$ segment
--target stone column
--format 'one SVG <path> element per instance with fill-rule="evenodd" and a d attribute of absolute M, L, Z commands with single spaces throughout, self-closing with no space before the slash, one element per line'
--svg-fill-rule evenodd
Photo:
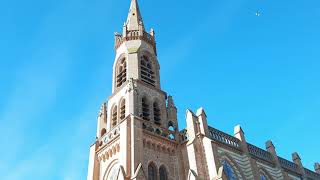
<path fill-rule="evenodd" d="M 87 180 L 98 180 L 99 175 L 100 171 L 100 164 L 97 158 L 96 150 L 98 145 L 98 144 L 97 140 L 95 143 L 90 146 L 90 151 L 89 160 L 88 171 Z"/>
<path fill-rule="evenodd" d="M 199 142 L 203 151 L 203 163 L 206 165 L 202 168 L 206 169 L 206 173 L 205 174 L 207 175 L 206 179 L 210 179 L 211 180 L 217 177 L 218 175 L 218 169 L 220 165 L 220 163 L 218 163 L 217 147 L 216 146 L 212 141 L 212 140 L 209 135 L 209 130 L 207 122 L 207 117 L 204 109 L 203 108 L 199 108 L 196 114 L 198 119 L 199 125 L 199 133 L 198 131 L 199 137 Z"/>
<path fill-rule="evenodd" d="M 315 163 L 314 168 L 316 173 L 320 174 L 320 164 L 319 163 Z"/>
<path fill-rule="evenodd" d="M 209 135 L 207 120 L 207 117 L 205 112 L 203 108 L 199 108 L 197 111 L 196 116 L 197 114 L 199 124 L 199 128 L 200 132 L 198 132 L 204 135 L 207 136 Z"/>
<path fill-rule="evenodd" d="M 272 141 L 270 140 L 266 142 L 266 148 L 268 152 L 272 155 L 276 168 L 280 170 L 282 175 L 285 180 L 289 179 L 287 172 L 286 174 L 285 172 L 282 168 L 277 155 L 275 147 Z"/>
<path fill-rule="evenodd" d="M 186 144 L 187 148 L 187 153 L 189 164 L 189 176 L 192 175 L 192 176 L 196 175 L 199 176 L 201 169 L 202 168 L 198 167 L 198 164 L 201 163 L 197 157 L 197 152 L 199 148 L 198 145 L 198 140 L 196 137 L 196 136 L 198 133 L 198 127 L 197 118 L 194 113 L 190 110 L 188 109 L 186 112 L 187 131 L 188 135 L 188 143 Z"/>
<path fill-rule="evenodd" d="M 240 140 L 240 145 L 243 152 L 247 157 L 250 162 L 250 166 L 252 171 L 253 179 L 259 179 L 259 175 L 258 170 L 256 163 L 256 161 L 252 158 L 251 157 L 250 152 L 249 154 L 248 146 L 246 141 L 244 132 L 240 125 L 238 125 L 234 127 L 234 136 L 238 139 Z"/>
<path fill-rule="evenodd" d="M 301 159 L 298 153 L 296 152 L 295 151 L 292 155 L 292 161 L 298 166 L 299 170 L 302 175 L 303 179 L 305 179 L 305 170 L 302 164 Z"/>

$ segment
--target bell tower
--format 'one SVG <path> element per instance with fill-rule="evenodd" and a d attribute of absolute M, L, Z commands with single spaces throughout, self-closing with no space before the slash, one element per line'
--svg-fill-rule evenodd
<path fill-rule="evenodd" d="M 178 179 L 180 171 L 178 161 L 178 152 L 177 152 L 179 136 L 177 118 L 177 110 L 174 104 L 173 98 L 161 89 L 160 82 L 160 66 L 157 57 L 155 34 L 152 28 L 148 33 L 145 29 L 137 0 L 131 0 L 131 3 L 127 19 L 122 28 L 122 33 L 115 33 L 115 56 L 113 68 L 112 89 L 112 93 L 106 102 L 102 104 L 98 117 L 98 123 L 95 143 L 90 147 L 90 154 L 88 174 L 88 180 L 148 179 L 153 180 L 157 180 Z"/>

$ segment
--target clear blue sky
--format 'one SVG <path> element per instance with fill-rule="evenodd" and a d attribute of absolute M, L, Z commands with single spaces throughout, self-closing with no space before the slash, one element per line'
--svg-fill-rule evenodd
<path fill-rule="evenodd" d="M 140 0 L 140 5 L 145 24 L 148 28 L 153 27 L 156 31 L 158 46 L 158 55 L 161 66 L 161 77 L 163 89 L 173 96 L 179 111 L 180 129 L 185 126 L 184 114 L 187 107 L 195 111 L 201 105 L 206 109 L 210 125 L 232 134 L 234 125 L 241 124 L 246 134 L 247 140 L 263 148 L 265 141 L 272 139 L 280 156 L 291 159 L 291 152 L 298 151 L 305 166 L 312 169 L 314 161 L 320 161 L 319 151 L 320 147 L 319 133 L 320 123 L 320 33 L 320 2 L 316 0 L 303 1 L 275 0 L 186 0 L 182 1 L 164 0 Z M 86 178 L 89 146 L 95 138 L 96 119 L 100 104 L 111 94 L 111 79 L 114 56 L 113 41 L 113 33 L 121 30 L 129 9 L 129 0 L 1 0 L 0 5 L 0 162 L 0 176 L 2 180 L 58 180 L 77 180 Z M 263 13 L 260 17 L 254 16 L 257 9 Z"/>

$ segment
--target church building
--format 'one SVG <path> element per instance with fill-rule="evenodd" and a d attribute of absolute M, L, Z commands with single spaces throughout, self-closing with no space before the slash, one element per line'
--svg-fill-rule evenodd
<path fill-rule="evenodd" d="M 246 141 L 243 129 L 239 126 L 234 127 L 234 134 L 230 135 L 208 125 L 206 111 L 202 108 L 198 109 L 195 113 L 190 110 L 186 110 L 186 118 L 187 126 L 184 130 L 179 131 L 176 107 L 172 96 L 168 95 L 161 87 L 160 76 L 160 67 L 157 57 L 157 50 L 154 29 L 146 31 L 137 0 L 132 0 L 127 19 L 123 27 L 122 33 L 115 33 L 115 57 L 113 69 L 112 93 L 107 102 L 102 104 L 98 117 L 96 137 L 95 142 L 91 145 L 90 150 L 87 180 L 320 180 L 320 163 L 315 164 L 315 171 L 307 169 L 302 165 L 300 157 L 297 153 L 292 153 L 292 161 L 277 156 L 275 145 L 270 141 L 266 142 L 266 148 L 262 149 Z"/>

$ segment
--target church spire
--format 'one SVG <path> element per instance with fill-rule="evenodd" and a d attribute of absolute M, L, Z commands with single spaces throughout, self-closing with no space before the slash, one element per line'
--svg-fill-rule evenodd
<path fill-rule="evenodd" d="M 140 28 L 144 29 L 143 22 L 139 8 L 139 6 L 137 0 L 131 0 L 131 3 L 129 12 L 127 20 L 126 25 L 127 30 L 131 31 L 132 30 L 139 30 L 139 26 L 141 26 Z"/>

